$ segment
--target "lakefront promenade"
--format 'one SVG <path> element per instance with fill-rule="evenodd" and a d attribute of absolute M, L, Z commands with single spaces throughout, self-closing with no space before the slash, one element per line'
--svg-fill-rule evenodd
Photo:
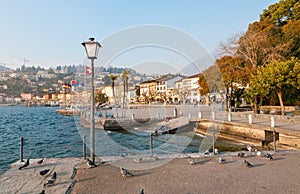
<path fill-rule="evenodd" d="M 256 150 L 248 151 L 244 147 L 245 158 L 238 157 L 238 152 L 221 152 L 217 154 L 191 153 L 181 153 L 177 155 L 166 155 L 140 156 L 140 161 L 136 162 L 137 156 L 130 155 L 98 158 L 96 160 L 97 167 L 91 168 L 87 165 L 87 161 L 82 158 L 46 158 L 42 164 L 37 164 L 38 159 L 31 159 L 29 166 L 21 170 L 17 169 L 22 165 L 19 161 L 11 165 L 10 169 L 0 177 L 0 193 L 79 193 L 141 193 L 142 189 L 145 193 L 297 193 L 300 189 L 300 182 L 298 177 L 300 172 L 299 158 L 300 160 L 299 143 L 298 145 L 282 147 L 276 152 L 272 150 L 259 150 L 263 154 L 272 154 L 274 160 L 270 160 L 265 157 L 258 156 Z M 300 124 L 298 116 L 290 117 L 275 116 L 275 126 L 271 126 L 270 119 L 271 115 L 253 115 L 252 123 L 250 125 L 248 118 L 249 113 L 232 113 L 230 121 L 228 121 L 227 113 L 212 115 L 216 118 L 211 118 L 211 112 L 207 112 L 202 109 L 202 119 L 208 119 L 212 122 L 217 123 L 219 122 L 241 127 L 262 130 L 274 130 L 286 136 L 291 136 L 299 142 Z M 195 110 L 191 115 L 199 116 L 198 109 L 191 107 L 183 110 L 183 117 L 188 118 L 189 114 L 188 111 Z M 126 178 L 120 174 L 120 166 L 129 170 L 134 176 Z M 54 172 L 57 172 L 57 177 L 53 185 L 47 186 L 43 185 L 52 177 Z M 49 169 L 47 176 L 42 176 L 38 173 L 45 169 Z M 244 163 L 245 159 L 254 166 L 248 169 Z M 190 155 L 195 161 L 195 165 L 190 165 L 188 159 Z M 226 160 L 222 164 L 218 162 L 220 157 Z M 191 116 L 190 120 L 200 120 Z"/>

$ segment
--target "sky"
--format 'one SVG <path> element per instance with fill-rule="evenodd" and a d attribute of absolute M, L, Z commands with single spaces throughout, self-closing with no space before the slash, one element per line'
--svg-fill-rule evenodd
<path fill-rule="evenodd" d="M 94 37 L 102 46 L 95 65 L 134 67 L 140 71 L 159 73 L 163 71 L 168 71 L 167 67 L 171 66 L 172 69 L 184 69 L 178 64 L 187 64 L 196 59 L 193 52 L 201 53 L 198 58 L 208 58 L 205 56 L 215 54 L 220 44 L 236 34 L 246 31 L 249 24 L 259 20 L 259 15 L 270 5 L 280 0 L 162 0 L 132 0 L 128 1 L 114 0 L 0 0 L 1 9 L 0 16 L 1 29 L 0 34 L 0 65 L 4 63 L 8 67 L 15 69 L 22 66 L 25 58 L 30 62 L 25 62 L 26 66 L 38 66 L 46 68 L 66 65 L 89 64 L 84 49 L 80 43 L 88 40 L 89 37 Z M 195 48 L 184 43 L 189 42 L 196 42 L 199 47 Z M 185 49 L 180 48 L 180 44 L 184 44 Z M 156 65 L 150 66 L 151 62 Z"/>

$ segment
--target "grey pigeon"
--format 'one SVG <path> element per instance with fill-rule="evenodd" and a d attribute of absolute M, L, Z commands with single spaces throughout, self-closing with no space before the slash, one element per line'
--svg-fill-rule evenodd
<path fill-rule="evenodd" d="M 256 154 L 257 156 L 262 157 L 264 156 L 262 152 L 261 151 L 257 151 Z"/>
<path fill-rule="evenodd" d="M 138 163 L 141 163 L 142 162 L 142 158 L 136 158 L 135 157 L 134 162 Z"/>
<path fill-rule="evenodd" d="M 29 166 L 29 162 L 30 164 L 29 159 L 27 159 L 25 163 L 21 166 L 19 167 L 19 171 L 20 170 L 28 166 Z"/>
<path fill-rule="evenodd" d="M 251 146 L 247 146 L 247 150 L 250 152 L 252 152 L 252 148 L 253 149 Z"/>
<path fill-rule="evenodd" d="M 45 186 L 52 186 L 55 182 L 57 178 L 57 175 L 55 171 L 52 176 L 44 185 Z"/>
<path fill-rule="evenodd" d="M 133 174 L 128 171 L 128 170 L 121 167 L 120 166 L 120 171 L 121 175 L 125 177 L 125 178 L 128 177 L 135 176 Z"/>
<path fill-rule="evenodd" d="M 45 169 L 41 171 L 38 173 L 42 176 L 45 176 L 47 174 L 49 174 L 47 173 L 51 170 L 49 169 Z"/>
<path fill-rule="evenodd" d="M 188 160 L 189 164 L 193 165 L 196 164 L 195 160 L 193 160 L 195 159 L 190 156 L 188 158 Z"/>
<path fill-rule="evenodd" d="M 244 159 L 244 164 L 245 164 L 247 168 L 249 168 L 253 167 L 253 165 L 247 161 L 245 160 Z"/>
<path fill-rule="evenodd" d="M 266 156 L 269 160 L 274 160 L 271 154 L 267 153 Z"/>
<path fill-rule="evenodd" d="M 88 159 L 87 164 L 89 167 L 89 168 L 93 168 L 98 166 L 92 161 Z"/>
<path fill-rule="evenodd" d="M 239 152 L 237 156 L 242 158 L 243 157 L 245 156 L 245 153 L 243 152 Z"/>
<path fill-rule="evenodd" d="M 223 158 L 219 158 L 218 161 L 221 165 L 222 164 L 225 162 L 225 159 Z"/>
<path fill-rule="evenodd" d="M 42 159 L 37 161 L 37 164 L 42 164 L 44 160 L 44 158 L 42 158 Z"/>

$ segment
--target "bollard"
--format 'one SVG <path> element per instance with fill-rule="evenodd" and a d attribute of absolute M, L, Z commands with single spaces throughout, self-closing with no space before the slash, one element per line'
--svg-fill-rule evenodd
<path fill-rule="evenodd" d="M 181 115 L 179 116 L 183 116 L 183 111 L 181 110 L 179 114 Z"/>
<path fill-rule="evenodd" d="M 132 114 L 132 119 L 134 122 L 135 118 L 135 114 Z"/>
<path fill-rule="evenodd" d="M 250 114 L 248 115 L 249 123 L 249 124 L 253 124 L 253 118 L 252 114 Z"/>
<path fill-rule="evenodd" d="M 198 118 L 201 119 L 202 119 L 202 113 L 200 111 L 198 114 Z"/>
<path fill-rule="evenodd" d="M 83 139 L 83 158 L 86 159 L 86 137 L 84 134 Z"/>
<path fill-rule="evenodd" d="M 230 111 L 228 114 L 228 121 L 231 122 L 232 120 L 232 115 Z"/>
<path fill-rule="evenodd" d="M 215 154 L 215 132 L 212 132 L 212 144 L 213 150 L 213 154 Z"/>
<path fill-rule="evenodd" d="M 174 117 L 177 117 L 177 110 L 178 109 L 174 108 Z"/>
<path fill-rule="evenodd" d="M 273 136 L 274 148 L 274 152 L 276 152 L 276 132 L 274 128 L 273 132 Z"/>
<path fill-rule="evenodd" d="M 23 137 L 21 137 L 20 140 L 20 161 L 23 162 Z"/>
<path fill-rule="evenodd" d="M 271 127 L 275 127 L 275 119 L 272 115 L 271 120 Z"/>
<path fill-rule="evenodd" d="M 191 119 L 191 113 L 188 114 L 188 119 Z"/>
<path fill-rule="evenodd" d="M 154 134 L 150 133 L 150 156 L 153 156 L 153 135 Z"/>
<path fill-rule="evenodd" d="M 211 114 L 212 120 L 215 120 L 215 112 L 212 112 L 212 116 Z"/>
<path fill-rule="evenodd" d="M 157 118 L 160 119 L 160 114 L 161 113 L 157 112 Z"/>
<path fill-rule="evenodd" d="M 105 109 L 103 112 L 103 118 L 106 119 L 106 115 L 107 111 Z"/>

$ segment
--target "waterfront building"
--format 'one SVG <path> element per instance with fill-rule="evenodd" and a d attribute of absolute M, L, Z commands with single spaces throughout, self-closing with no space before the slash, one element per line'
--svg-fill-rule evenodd
<path fill-rule="evenodd" d="M 149 101 L 146 98 L 150 99 L 155 97 L 156 95 L 156 80 L 152 79 L 152 80 L 145 81 L 139 84 L 140 88 L 140 96 L 139 100 L 142 102 L 144 102 Z"/>
<path fill-rule="evenodd" d="M 167 101 L 171 102 L 175 102 L 173 100 L 173 98 L 175 87 L 175 83 L 183 78 L 184 77 L 180 75 L 176 75 L 169 74 L 161 76 L 157 79 L 156 80 L 156 93 L 157 91 L 156 100 L 164 101 L 162 102 L 166 103 Z"/>
<path fill-rule="evenodd" d="M 175 84 L 176 91 L 174 97 L 173 95 L 174 102 L 180 101 L 181 102 L 191 104 L 200 102 L 201 98 L 201 96 L 199 90 L 199 84 L 198 84 L 200 73 L 187 77 L 185 77 L 180 80 L 178 80 Z"/>

